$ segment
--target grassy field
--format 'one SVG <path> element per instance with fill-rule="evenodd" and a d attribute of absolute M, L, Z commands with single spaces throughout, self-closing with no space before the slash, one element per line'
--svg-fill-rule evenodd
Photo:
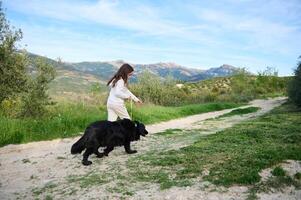
<path fill-rule="evenodd" d="M 102 120 L 107 118 L 106 107 L 102 106 L 97 107 L 80 104 L 60 104 L 51 107 L 49 116 L 36 119 L 13 119 L 0 116 L 0 146 L 11 144 L 25 143 L 35 141 L 48 140 L 58 138 L 63 138 L 75 136 L 84 131 L 84 128 L 90 123 L 97 120 Z M 204 104 L 196 104 L 177 107 L 166 107 L 147 104 L 139 107 L 133 106 L 133 119 L 138 120 L 146 124 L 153 123 L 195 114 L 231 108 L 239 106 L 239 104 L 231 103 L 208 103 Z M 130 113 L 130 106 L 128 105 L 128 110 Z"/>
<path fill-rule="evenodd" d="M 172 119 L 178 118 L 195 114 L 204 113 L 212 111 L 216 111 L 226 109 L 233 108 L 243 104 L 231 103 L 205 103 L 203 104 L 192 104 L 183 106 L 173 107 L 161 106 L 150 104 L 137 108 L 136 106 L 133 110 L 133 119 L 136 120 L 144 122 L 145 124 L 149 124 L 167 120 Z M 130 114 L 130 105 L 128 105 L 128 110 Z"/>
<path fill-rule="evenodd" d="M 237 115 L 241 115 L 251 113 L 256 112 L 261 108 L 257 107 L 248 107 L 246 108 L 241 108 L 240 110 L 240 108 L 232 110 L 231 112 L 224 114 L 220 116 L 219 117 L 219 118 L 232 116 Z"/>
<path fill-rule="evenodd" d="M 273 173 L 277 177 L 270 180 L 265 185 L 259 184 L 260 179 L 259 172 L 264 169 L 275 165 L 288 159 L 295 160 L 301 160 L 301 110 L 290 104 L 285 104 L 269 113 L 256 119 L 246 121 L 213 135 L 201 136 L 194 144 L 175 150 L 170 150 L 162 152 L 149 152 L 139 157 L 138 161 L 130 160 L 129 165 L 135 173 L 136 179 L 142 181 L 148 181 L 160 183 L 162 189 L 174 186 L 185 186 L 190 184 L 191 178 L 195 178 L 201 176 L 206 180 L 217 185 L 226 186 L 231 186 L 236 184 L 252 186 L 250 191 L 250 198 L 252 198 L 256 192 L 265 187 L 275 187 L 286 185 L 293 185 L 300 188 L 300 174 L 296 174 L 294 178 L 284 176 L 285 173 L 276 168 Z M 174 134 L 177 135 L 180 130 L 168 130 L 168 133 L 160 133 L 160 137 L 170 137 Z M 195 134 L 193 130 L 190 134 Z"/>

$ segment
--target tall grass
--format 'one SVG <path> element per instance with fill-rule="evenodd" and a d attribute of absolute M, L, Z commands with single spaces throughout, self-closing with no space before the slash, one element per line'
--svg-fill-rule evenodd
<path fill-rule="evenodd" d="M 242 102 L 246 102 L 258 98 L 262 98 L 282 96 L 287 96 L 287 87 L 290 77 L 280 77 L 269 75 L 262 75 L 262 74 L 255 76 L 248 75 L 248 74 L 241 73 L 235 75 L 231 77 L 217 78 L 209 80 L 201 81 L 197 83 L 188 83 L 186 86 L 188 91 L 193 91 L 189 98 L 194 96 L 198 97 L 198 100 L 204 102 L 213 101 Z"/>
<path fill-rule="evenodd" d="M 138 83 L 131 86 L 133 93 L 140 97 L 145 101 L 160 105 L 180 105 L 205 102 L 247 102 L 256 98 L 263 98 L 281 96 L 286 96 L 287 85 L 290 78 L 288 77 L 277 77 L 276 73 L 269 69 L 256 75 L 251 75 L 243 71 L 230 77 L 216 78 L 201 81 L 193 83 L 185 83 L 180 87 L 176 87 L 176 81 L 171 79 L 163 80 L 159 77 L 147 72 L 146 72 L 139 77 Z"/>
<path fill-rule="evenodd" d="M 233 108 L 238 106 L 242 104 L 232 103 L 207 103 L 203 104 L 193 104 L 175 107 L 160 106 L 152 104 L 149 104 L 145 106 L 139 107 L 134 107 L 133 112 L 133 118 L 134 120 L 138 120 L 144 122 L 145 124 L 149 124 L 157 122 L 164 121 L 190 115 L 220 110 L 232 108 Z M 129 104 L 128 106 L 128 110 L 131 115 L 131 110 Z"/>
<path fill-rule="evenodd" d="M 26 143 L 32 141 L 48 140 L 58 138 L 63 138 L 75 136 L 84 131 L 85 127 L 90 123 L 97 120 L 102 120 L 107 118 L 106 106 L 89 106 L 81 104 L 58 104 L 58 105 L 51 107 L 48 115 L 44 117 L 34 119 L 30 118 L 19 119 L 17 118 L 10 118 L 0 115 L 0 146 L 15 143 L 13 144 Z M 138 120 L 146 124 L 158 122 L 185 116 L 200 113 L 236 107 L 239 104 L 231 103 L 209 103 L 207 104 L 201 104 L 189 105 L 178 107 L 168 107 L 152 105 L 151 104 L 138 107 L 134 106 L 133 113 L 133 119 Z M 130 106 L 127 104 L 129 112 L 131 112 Z"/>
<path fill-rule="evenodd" d="M 13 143 L 24 143 L 32 141 L 36 141 L 53 139 L 61 137 L 62 138 L 74 136 L 83 130 L 87 124 L 101 118 L 103 119 L 107 116 L 103 108 L 88 107 L 80 104 L 61 104 L 52 108 L 51 114 L 46 117 L 33 119 L 31 118 L 17 119 L 19 118 L 14 119 L 8 118 L 4 116 L 0 116 L 0 146 Z"/>

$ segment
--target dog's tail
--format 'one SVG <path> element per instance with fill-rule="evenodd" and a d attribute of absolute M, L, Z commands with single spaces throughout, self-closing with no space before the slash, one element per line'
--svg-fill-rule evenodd
<path fill-rule="evenodd" d="M 77 154 L 82 152 L 85 148 L 85 133 L 77 142 L 72 145 L 71 150 L 71 154 Z"/>

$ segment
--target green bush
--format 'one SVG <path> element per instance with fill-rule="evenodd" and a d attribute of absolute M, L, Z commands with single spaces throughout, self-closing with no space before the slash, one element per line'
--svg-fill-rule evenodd
<path fill-rule="evenodd" d="M 14 30 L 6 19 L 5 15 L 2 9 L 2 4 L 0 0 L 0 67 L 1 65 L 0 74 L 0 114 L 3 115 L 13 117 L 40 117 L 46 113 L 46 106 L 50 104 L 50 100 L 48 94 L 47 95 L 48 84 L 54 79 L 55 73 L 53 66 L 41 59 L 35 59 L 31 60 L 29 59 L 25 50 L 21 51 L 17 49 L 16 44 L 18 41 L 22 39 L 22 34 L 21 30 Z"/>
<path fill-rule="evenodd" d="M 12 29 L 9 23 L 6 19 L 2 8 L 1 1 L 0 4 L 0 64 L 1 68 L 0 73 L 0 104 L 3 100 L 22 92 L 27 90 L 26 86 L 27 79 L 26 66 L 27 62 L 24 55 L 21 52 L 17 52 L 16 44 L 22 37 L 22 33 L 20 29 L 16 30 Z"/>
<path fill-rule="evenodd" d="M 189 104 L 194 103 L 221 102 L 247 102 L 256 98 L 261 98 L 281 96 L 285 96 L 287 92 L 287 85 L 289 78 L 285 77 L 278 77 L 277 71 L 273 68 L 269 67 L 256 75 L 252 75 L 244 69 L 242 69 L 237 73 L 230 77 L 215 78 L 192 83 L 186 83 L 180 87 L 176 86 L 177 82 L 171 78 L 166 80 L 165 80 L 150 72 L 146 72 L 140 76 L 137 83 L 131 86 L 131 90 L 144 101 L 160 105 L 164 105 L 168 106 Z"/>
<path fill-rule="evenodd" d="M 277 176 L 285 176 L 285 172 L 283 168 L 279 166 L 278 166 L 274 168 L 272 172 L 272 175 Z"/>
<path fill-rule="evenodd" d="M 36 70 L 31 79 L 28 80 L 28 91 L 25 93 L 23 93 L 21 98 L 22 100 L 22 105 L 20 115 L 22 117 L 40 117 L 46 114 L 46 106 L 51 104 L 52 103 L 47 93 L 48 85 L 54 78 L 55 76 L 55 70 L 52 66 L 47 63 L 42 59 L 35 59 L 34 62 L 35 70 Z"/>
<path fill-rule="evenodd" d="M 132 85 L 131 88 L 134 94 L 141 98 L 144 102 L 151 103 L 159 105 L 167 105 L 169 106 L 174 105 L 178 105 L 183 104 L 183 102 L 187 99 L 188 93 L 187 95 L 187 90 L 183 90 L 177 87 L 176 86 L 176 81 L 170 77 L 165 78 L 167 79 L 162 79 L 162 78 L 148 71 L 146 71 L 141 75 L 139 76 L 138 81 L 137 83 Z"/>
<path fill-rule="evenodd" d="M 295 103 L 298 107 L 301 107 L 301 61 L 299 61 L 298 65 L 295 71 L 295 75 L 291 81 L 290 81 L 288 89 L 288 92 L 290 100 Z M 301 57 L 301 56 L 299 57 L 300 59 Z"/>

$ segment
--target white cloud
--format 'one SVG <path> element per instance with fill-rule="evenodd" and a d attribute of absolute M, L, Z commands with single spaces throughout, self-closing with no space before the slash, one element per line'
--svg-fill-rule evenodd
<path fill-rule="evenodd" d="M 248 45 L 245 49 L 250 49 L 264 51 L 269 53 L 273 52 L 281 54 L 289 54 L 296 51 L 294 50 L 301 46 L 300 27 L 296 25 L 289 24 L 285 24 L 282 22 L 277 22 L 251 15 L 247 13 L 243 15 L 237 14 L 231 14 L 224 12 L 220 10 L 202 9 L 197 9 L 196 14 L 200 20 L 204 21 L 207 23 L 211 23 L 212 31 L 218 34 L 231 34 L 244 37 L 248 41 Z M 239 38 L 237 38 L 237 42 L 240 42 Z"/>
<path fill-rule="evenodd" d="M 21 12 L 33 15 L 42 16 L 61 20 L 79 22 L 93 22 L 97 24 L 120 28 L 124 30 L 128 30 L 133 31 L 133 34 L 146 34 L 151 36 L 179 38 L 183 40 L 191 41 L 199 43 L 203 45 L 217 45 L 220 41 L 199 30 L 196 31 L 191 29 L 191 25 L 189 25 L 172 20 L 166 19 L 162 16 L 165 10 L 160 10 L 160 8 L 148 6 L 140 4 L 136 4 L 133 6 L 126 7 L 118 1 L 112 1 L 100 0 L 96 3 L 79 2 L 73 3 L 70 1 L 60 1 L 56 0 L 48 1 L 28 0 L 26 4 L 23 4 L 24 1 L 20 0 L 9 0 L 7 3 L 11 8 Z"/>
<path fill-rule="evenodd" d="M 283 1 L 279 0 L 265 1 L 240 1 L 228 0 L 224 2 L 219 1 L 205 6 L 203 1 L 192 1 L 188 4 L 178 1 L 169 1 L 171 8 L 149 5 L 139 1 L 100 0 L 96 2 L 69 0 L 27 0 L 25 4 L 23 0 L 4 0 L 4 6 L 11 10 L 31 16 L 32 21 L 24 25 L 25 41 L 36 52 L 43 52 L 53 57 L 58 54 L 74 61 L 76 59 L 89 60 L 97 58 L 102 59 L 131 59 L 137 62 L 150 62 L 159 58 L 165 58 L 171 61 L 182 60 L 184 64 L 195 63 L 201 65 L 220 62 L 244 63 L 249 66 L 256 65 L 257 67 L 272 64 L 277 61 L 269 60 L 273 55 L 276 59 L 284 55 L 283 60 L 296 57 L 301 45 L 300 14 L 301 7 L 298 0 Z M 59 30 L 54 23 L 52 28 L 49 24 L 39 27 L 34 27 L 34 20 L 45 17 L 59 21 L 69 22 L 73 25 L 89 24 L 106 29 L 106 27 L 120 29 L 120 35 L 116 34 L 102 38 L 83 33 L 72 32 L 69 26 L 63 29 L 61 25 Z M 149 40 L 164 41 L 165 44 L 152 45 L 125 38 L 124 33 L 130 33 L 130 37 Z M 261 59 L 267 55 L 265 59 Z"/>

